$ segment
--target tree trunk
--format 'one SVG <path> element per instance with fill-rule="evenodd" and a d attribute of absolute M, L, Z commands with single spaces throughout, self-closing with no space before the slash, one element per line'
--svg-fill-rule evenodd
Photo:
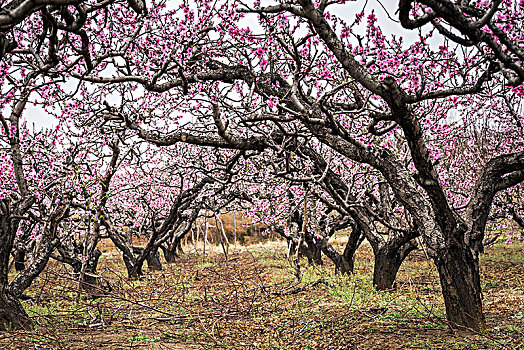
<path fill-rule="evenodd" d="M 84 279 L 80 282 L 80 287 L 86 291 L 91 294 L 100 294 L 100 280 L 96 275 L 96 271 L 99 259 L 103 253 L 97 247 L 93 253 L 93 256 L 88 259 L 87 266 L 84 275 Z M 83 264 L 76 264 L 74 268 L 75 272 L 80 273 Z"/>
<path fill-rule="evenodd" d="M 309 243 L 307 249 L 303 244 L 301 248 L 300 255 L 305 256 L 308 260 L 308 264 L 311 265 L 323 265 L 322 256 L 322 252 L 320 248 L 313 244 Z"/>
<path fill-rule="evenodd" d="M 102 218 L 102 223 L 106 228 L 108 234 L 111 240 L 114 244 L 122 253 L 123 260 L 128 274 L 128 279 L 135 279 L 142 276 L 142 264 L 137 264 L 137 260 L 135 256 L 132 244 L 131 235 L 127 233 L 125 237 L 123 237 L 119 234 L 114 226 L 111 221 L 111 217 L 104 213 Z"/>
<path fill-rule="evenodd" d="M 13 254 L 15 270 L 19 272 L 24 270 L 25 268 L 25 261 L 26 255 L 24 250 L 20 249 L 16 249 Z"/>
<path fill-rule="evenodd" d="M 399 268 L 409 253 L 417 247 L 415 240 L 410 240 L 399 247 L 391 242 L 386 243 L 384 247 L 374 252 L 375 258 L 373 284 L 377 290 L 389 290 L 394 288 L 394 284 Z"/>
<path fill-rule="evenodd" d="M 147 253 L 146 254 L 145 259 L 136 258 L 134 262 L 130 265 L 131 269 L 128 268 L 128 274 L 130 278 L 137 278 L 142 276 L 142 268 L 144 260 L 148 263 L 148 269 L 151 271 L 161 271 L 162 267 L 158 250 L 158 248 L 155 248 Z M 139 256 L 141 256 L 147 248 L 137 247 L 133 247 L 133 253 Z"/>
<path fill-rule="evenodd" d="M 343 253 L 344 254 L 340 254 L 328 243 L 327 238 L 320 242 L 321 248 L 323 253 L 331 260 L 332 260 L 335 266 L 335 272 L 339 272 L 343 274 L 349 274 L 353 273 L 354 267 L 354 255 L 356 251 L 364 239 L 364 235 L 360 229 L 353 228 Z"/>
<path fill-rule="evenodd" d="M 375 260 L 373 280 L 373 284 L 377 290 L 388 290 L 393 289 L 397 274 L 400 267 L 403 261 L 398 255 L 387 252 L 387 248 L 384 248 L 384 250 L 380 250 L 379 252 L 375 253 Z"/>
<path fill-rule="evenodd" d="M 181 244 L 182 237 L 177 236 L 172 239 L 166 246 L 163 245 L 159 247 L 163 250 L 164 257 L 167 263 L 173 263 L 177 260 L 176 259 L 180 257 L 179 253 L 183 255 L 183 252 Z"/>
<path fill-rule="evenodd" d="M 300 250 L 299 252 L 301 256 L 305 256 L 308 260 L 309 265 L 323 265 L 321 244 L 317 244 L 319 243 L 310 233 L 306 232 L 304 235 L 305 240 L 304 240 L 306 244 L 303 243 L 299 248 Z"/>
<path fill-rule="evenodd" d="M 0 331 L 18 329 L 22 328 L 23 329 L 27 328 L 32 324 L 27 314 L 23 308 L 20 302 L 17 298 L 12 296 L 4 289 L 4 290 L 0 292 Z"/>
<path fill-rule="evenodd" d="M 136 260 L 134 256 L 132 251 L 128 250 L 126 250 L 123 254 L 123 259 L 128 275 L 128 279 L 136 279 L 142 276 L 142 273 L 141 266 L 136 267 Z"/>
<path fill-rule="evenodd" d="M 339 271 L 342 273 L 349 274 L 354 272 L 354 262 L 356 250 L 359 248 L 365 237 L 361 229 L 357 226 L 358 227 L 353 227 L 350 235 L 342 256 L 343 268 Z"/>
<path fill-rule="evenodd" d="M 326 238 L 322 244 L 322 252 L 331 260 L 332 260 L 335 266 L 335 273 L 339 272 L 343 274 L 349 274 L 353 272 L 353 261 L 352 256 L 348 256 L 344 254 L 340 254 L 327 242 Z"/>
<path fill-rule="evenodd" d="M 166 263 L 170 264 L 175 262 L 178 257 L 175 247 L 173 244 L 170 244 L 166 246 L 168 247 L 163 246 L 159 247 L 162 249 L 163 253 Z"/>
<path fill-rule="evenodd" d="M 136 264 L 136 265 L 131 263 L 127 264 L 126 262 L 126 267 L 128 274 L 128 278 L 131 279 L 137 279 L 143 276 L 142 268 L 142 264 Z M 126 260 L 124 256 L 124 261 Z"/>
<path fill-rule="evenodd" d="M 451 327 L 464 330 L 471 329 L 477 331 L 482 330 L 485 326 L 485 322 L 482 310 L 482 296 L 481 292 L 479 268 L 477 255 L 464 243 L 454 242 L 446 249 L 437 253 L 435 261 L 439 274 L 446 310 L 447 317 Z"/>
<path fill-rule="evenodd" d="M 148 269 L 151 271 L 161 271 L 162 269 L 162 265 L 160 261 L 160 256 L 157 248 L 149 253 L 146 258 L 147 263 L 148 265 Z"/>
<path fill-rule="evenodd" d="M 321 249 L 314 244 L 310 242 L 306 242 L 306 244 L 303 243 L 300 248 L 299 255 L 307 258 L 309 266 L 310 265 L 323 265 L 321 254 L 322 253 Z"/>
<path fill-rule="evenodd" d="M 31 323 L 29 318 L 18 299 L 9 293 L 8 288 L 8 274 L 9 262 L 13 246 L 16 228 L 19 225 L 11 219 L 11 208 L 8 200 L 0 200 L 0 289 L 0 330 L 14 329 L 19 328 L 27 328 Z"/>
<path fill-rule="evenodd" d="M 179 237 L 176 241 L 176 245 L 178 253 L 180 254 L 184 254 L 184 253 L 181 242 L 182 238 L 183 237 Z"/>

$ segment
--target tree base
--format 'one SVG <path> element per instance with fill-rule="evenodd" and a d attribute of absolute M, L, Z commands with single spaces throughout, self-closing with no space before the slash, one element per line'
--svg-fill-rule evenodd
<path fill-rule="evenodd" d="M 6 295 L 2 295 L 0 298 L 0 331 L 12 330 L 17 329 L 26 329 L 30 327 L 32 322 L 27 314 L 23 308 L 19 300 L 13 297 Z"/>
<path fill-rule="evenodd" d="M 480 331 L 485 328 L 485 321 L 482 309 L 482 302 L 478 261 L 467 246 L 453 246 L 440 254 L 435 261 L 438 270 L 446 308 L 446 312 L 450 327 L 459 331 Z"/>

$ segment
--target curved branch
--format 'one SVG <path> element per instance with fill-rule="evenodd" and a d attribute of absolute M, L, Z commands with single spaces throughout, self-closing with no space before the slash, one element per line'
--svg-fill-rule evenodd
<path fill-rule="evenodd" d="M 0 9 L 0 29 L 7 29 L 19 23 L 43 6 L 52 5 L 59 6 L 80 4 L 86 0 L 15 0 Z"/>
<path fill-rule="evenodd" d="M 431 21 L 437 17 L 434 11 L 425 14 L 417 18 L 413 19 L 410 18 L 410 13 L 412 9 L 411 5 L 415 0 L 399 0 L 399 19 L 403 27 L 407 29 L 415 29 L 423 26 Z"/>
<path fill-rule="evenodd" d="M 484 234 L 484 228 L 487 222 L 493 199 L 497 192 L 516 185 L 524 180 L 524 151 L 514 153 L 501 155 L 490 160 L 484 167 L 476 183 L 473 194 L 467 209 L 467 213 L 473 224 L 472 229 L 471 239 L 474 243 L 481 244 Z"/>

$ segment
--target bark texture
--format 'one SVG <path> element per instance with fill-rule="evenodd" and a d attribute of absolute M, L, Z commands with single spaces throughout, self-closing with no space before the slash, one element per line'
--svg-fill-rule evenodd
<path fill-rule="evenodd" d="M 389 290 L 394 288 L 394 284 L 399 269 L 402 263 L 412 250 L 416 249 L 417 245 L 414 240 L 410 240 L 398 248 L 392 245 L 386 245 L 381 249 L 375 253 L 375 260 L 373 280 L 373 284 L 377 290 Z"/>
<path fill-rule="evenodd" d="M 451 242 L 449 248 L 439 252 L 435 259 L 435 263 L 437 267 L 442 288 L 447 317 L 451 327 L 453 327 L 464 330 L 470 329 L 478 331 L 485 327 L 485 322 L 482 307 L 482 298 L 478 258 L 464 242 Z"/>
<path fill-rule="evenodd" d="M 0 291 L 0 330 L 4 330 L 22 328 L 27 328 L 31 323 L 29 318 L 18 299 L 10 292 L 9 287 L 8 277 L 9 261 L 13 247 L 15 234 L 15 228 L 19 225 L 12 217 L 12 204 L 8 199 L 0 200 Z M 15 206 L 15 213 L 17 208 Z"/>

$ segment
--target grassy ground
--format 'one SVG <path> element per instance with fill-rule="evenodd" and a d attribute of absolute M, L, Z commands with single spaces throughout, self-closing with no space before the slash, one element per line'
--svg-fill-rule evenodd
<path fill-rule="evenodd" d="M 243 247 L 225 263 L 223 255 L 216 253 L 206 258 L 206 262 L 194 254 L 187 254 L 174 265 L 165 265 L 163 271 L 149 273 L 142 279 L 130 282 L 126 278 L 121 260 L 109 251 L 104 254 L 99 271 L 112 287 L 112 291 L 102 297 L 94 298 L 78 293 L 77 283 L 64 266 L 54 261 L 28 292 L 37 300 L 23 303 L 35 323 L 32 330 L 1 333 L 0 348 L 118 349 L 122 348 L 145 349 L 459 349 L 524 349 L 524 244 L 509 245 L 499 244 L 488 249 L 482 257 L 482 276 L 484 295 L 484 307 L 488 328 L 481 334 L 458 335 L 449 330 L 445 322 L 444 311 L 436 270 L 420 251 L 413 253 L 403 265 L 398 276 L 396 291 L 376 292 L 372 286 L 372 252 L 366 244 L 358 251 L 355 276 L 342 276 L 333 274 L 333 266 L 311 267 L 302 262 L 302 281 L 297 285 L 293 267 L 284 259 L 285 244 L 273 242 L 264 245 Z"/>

